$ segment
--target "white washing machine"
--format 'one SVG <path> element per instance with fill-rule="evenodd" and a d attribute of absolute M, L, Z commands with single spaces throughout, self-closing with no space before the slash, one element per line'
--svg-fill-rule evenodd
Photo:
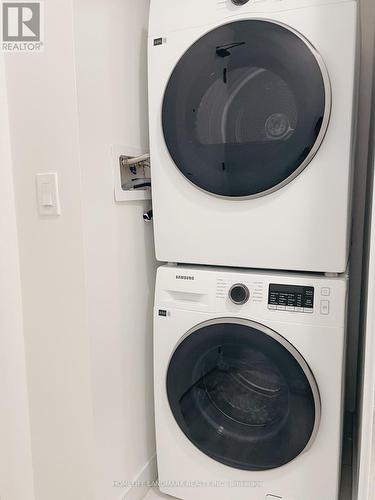
<path fill-rule="evenodd" d="M 338 500 L 342 423 L 343 384 L 347 278 L 330 278 L 311 275 L 225 270 L 195 267 L 165 266 L 158 270 L 155 306 L 154 348 L 157 455 L 161 491 L 181 499 L 196 500 Z"/>
<path fill-rule="evenodd" d="M 349 0 L 151 0 L 149 40 L 149 79 L 150 131 L 156 250 L 157 258 L 162 261 L 194 264 L 326 272 L 344 272 L 347 266 L 350 225 L 351 169 L 353 148 L 356 72 L 357 4 Z"/>

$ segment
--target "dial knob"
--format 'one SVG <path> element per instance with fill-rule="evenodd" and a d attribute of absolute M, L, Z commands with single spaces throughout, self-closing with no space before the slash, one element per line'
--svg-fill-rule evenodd
<path fill-rule="evenodd" d="M 243 284 L 234 284 L 229 291 L 229 297 L 232 302 L 237 305 L 241 305 L 246 303 L 249 299 L 250 295 L 249 289 Z"/>
<path fill-rule="evenodd" d="M 234 5 L 240 6 L 245 4 L 249 2 L 249 0 L 231 0 Z"/>

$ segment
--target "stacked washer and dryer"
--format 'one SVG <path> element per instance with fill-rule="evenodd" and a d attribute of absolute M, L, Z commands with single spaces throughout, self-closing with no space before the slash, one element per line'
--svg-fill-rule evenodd
<path fill-rule="evenodd" d="M 156 257 L 167 264 L 158 269 L 154 311 L 155 414 L 160 491 L 185 500 L 338 500 L 341 456 L 347 293 L 355 115 L 357 44 L 357 4 L 351 0 L 151 0 L 149 43 L 149 105 Z"/>

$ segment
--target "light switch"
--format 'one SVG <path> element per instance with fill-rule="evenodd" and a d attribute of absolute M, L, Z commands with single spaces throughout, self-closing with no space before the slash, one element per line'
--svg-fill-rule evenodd
<path fill-rule="evenodd" d="M 53 207 L 53 202 L 50 184 L 46 182 L 42 182 L 41 187 L 41 205 L 44 207 Z"/>
<path fill-rule="evenodd" d="M 36 175 L 37 195 L 39 210 L 40 215 L 60 215 L 61 212 L 60 207 L 60 203 L 58 189 L 58 178 L 57 173 L 42 173 Z"/>

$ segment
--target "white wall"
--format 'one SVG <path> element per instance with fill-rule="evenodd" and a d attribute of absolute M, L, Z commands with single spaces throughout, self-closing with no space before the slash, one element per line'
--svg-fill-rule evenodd
<path fill-rule="evenodd" d="M 18 248 L 15 206 L 9 139 L 7 104 L 4 74 L 4 61 L 0 53 L 0 215 L 0 233 L 1 237 L 0 254 L 0 412 L 0 496 L 1 500 L 34 500 L 34 492 L 30 432 L 29 412 L 26 373 L 25 353 L 23 332 L 21 290 L 18 256 Z"/>
<path fill-rule="evenodd" d="M 152 226 L 143 222 L 142 215 L 149 202 L 115 203 L 110 147 L 115 144 L 126 144 L 147 149 L 146 43 L 148 0 L 47 0 L 46 5 L 46 41 L 44 54 L 7 55 L 7 74 L 19 241 L 28 379 L 29 383 L 31 431 L 36 496 L 38 500 L 105 500 L 125 498 L 132 500 L 141 498 L 145 489 L 126 490 L 114 487 L 114 482 L 129 481 L 140 476 L 144 479 L 155 479 L 152 383 L 152 308 L 155 264 L 153 254 Z M 35 173 L 56 171 L 59 176 L 62 215 L 50 218 L 38 216 L 35 195 Z"/>
<path fill-rule="evenodd" d="M 74 0 L 78 101 L 81 162 L 83 185 L 83 215 L 85 238 L 85 258 L 88 296 L 89 328 L 92 344 L 95 417 L 95 432 L 97 443 L 97 498 L 109 500 L 121 497 L 124 491 L 114 488 L 113 481 L 132 480 L 146 467 L 144 478 L 151 479 L 155 477 L 152 383 L 152 309 L 155 265 L 152 232 L 152 226 L 144 223 L 142 215 L 149 202 L 131 202 L 120 204 L 114 202 L 112 165 L 110 155 L 111 145 L 122 144 L 141 148 L 148 152 L 146 51 L 147 43 L 148 0 Z M 142 491 L 129 492 L 132 498 L 140 498 Z"/>
<path fill-rule="evenodd" d="M 372 367 L 368 360 L 369 350 L 373 348 L 373 333 L 371 329 L 373 325 L 371 314 L 366 317 L 367 300 L 373 300 L 373 279 L 370 273 L 367 277 L 369 265 L 367 261 L 371 256 L 370 267 L 372 272 L 374 248 L 368 250 L 367 245 L 370 236 L 367 225 L 371 220 L 371 198 L 366 199 L 366 194 L 370 195 L 373 178 L 373 173 L 367 169 L 373 169 L 373 154 L 371 142 L 373 138 L 374 118 L 371 114 L 375 109 L 374 92 L 374 67 L 375 3 L 371 0 L 361 0 L 362 38 L 362 57 L 358 139 L 356 163 L 355 203 L 354 210 L 355 222 L 353 232 L 353 246 L 351 298 L 355 304 L 349 317 L 349 339 L 347 381 L 352 393 L 351 399 L 357 407 L 357 413 L 355 421 L 353 477 L 353 490 L 360 500 L 366 498 L 373 487 L 369 484 L 375 479 L 369 477 L 369 471 L 373 476 L 375 469 L 370 463 L 370 450 L 375 444 L 371 435 L 371 428 L 373 396 L 370 392 Z M 365 203 L 368 202 L 366 226 L 361 219 L 365 211 Z M 364 260 L 362 260 L 363 233 L 366 235 Z M 359 346 L 358 378 L 355 377 L 355 372 L 358 350 Z M 358 383 L 357 400 L 353 399 L 356 381 Z M 363 262 L 365 270 L 362 277 L 362 266 Z M 362 290 L 361 301 L 357 300 Z M 372 132 L 369 126 L 372 120 Z"/>
<path fill-rule="evenodd" d="M 78 127 L 74 60 L 72 3 L 67 0 L 47 0 L 46 5 L 46 45 L 44 54 L 7 55 L 6 64 L 9 104 L 10 125 L 16 197 L 26 353 L 30 403 L 31 433 L 36 500 L 93 500 L 93 410 L 91 396 L 91 371 L 90 346 L 87 325 L 86 292 L 84 269 L 84 260 L 81 181 L 80 176 Z M 43 218 L 38 215 L 36 202 L 35 173 L 55 170 L 59 174 L 62 215 L 58 217 Z"/>
<path fill-rule="evenodd" d="M 359 465 L 358 498 L 361 499 L 372 500 L 375 494 L 374 490 L 375 474 L 375 368 L 374 364 L 375 348 L 375 264 L 375 199 L 372 193 L 372 206 L 369 215 L 371 227 L 370 230 L 368 273 L 367 285 L 364 290 L 367 296 L 367 300 L 364 325 L 365 330 L 364 336 L 362 360 L 363 364 L 363 372 L 361 376 L 362 387 L 360 393 L 362 400 L 362 406 L 360 410 L 359 447 Z"/>
<path fill-rule="evenodd" d="M 352 411 L 356 410 L 356 397 L 358 346 L 360 335 L 360 311 L 361 303 L 359 299 L 361 293 L 362 279 L 362 260 L 367 178 L 370 131 L 371 107 L 373 78 L 374 56 L 375 14 L 375 0 L 359 0 L 361 27 L 360 55 L 361 59 L 359 97 L 359 108 L 356 155 L 355 160 L 355 169 L 353 211 L 353 223 L 350 273 L 351 277 L 350 282 L 349 314 L 348 331 L 348 350 L 346 380 L 347 390 L 346 406 L 348 410 Z"/>

